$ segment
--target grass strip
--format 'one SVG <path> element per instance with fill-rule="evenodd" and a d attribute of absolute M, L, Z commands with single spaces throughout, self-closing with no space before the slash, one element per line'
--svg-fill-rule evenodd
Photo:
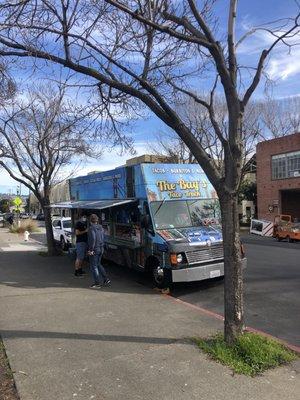
<path fill-rule="evenodd" d="M 235 344 L 231 346 L 227 345 L 222 334 L 218 334 L 210 338 L 205 339 L 197 338 L 193 338 L 198 347 L 206 353 L 213 359 L 231 368 L 235 373 L 247 375 L 252 377 L 260 374 L 269 369 L 285 364 L 289 363 L 297 359 L 297 355 L 282 344 L 275 340 L 253 333 L 245 333 L 237 339 Z"/>
<path fill-rule="evenodd" d="M 0 398 L 4 400 L 20 400 L 16 389 L 12 371 L 11 370 L 9 363 L 1 337 L 0 338 Z"/>

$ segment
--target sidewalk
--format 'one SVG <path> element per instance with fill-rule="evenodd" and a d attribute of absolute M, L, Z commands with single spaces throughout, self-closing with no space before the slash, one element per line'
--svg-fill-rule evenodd
<path fill-rule="evenodd" d="M 87 289 L 91 278 L 75 279 L 72 275 L 72 266 L 67 257 L 46 258 L 32 251 L 5 251 L 8 247 L 16 246 L 18 239 L 4 233 L 0 228 L 0 248 L 5 250 L 0 252 L 0 325 L 1 333 L 15 378 L 21 400 L 65 400 L 69 399 L 122 400 L 167 400 L 222 399 L 297 400 L 300 392 L 300 363 L 270 371 L 255 379 L 237 375 L 233 376 L 229 369 L 211 361 L 186 339 L 193 336 L 207 336 L 222 328 L 222 322 L 193 310 L 131 280 L 125 279 L 119 280 L 115 270 L 109 271 L 112 281 L 112 287 L 99 290 Z"/>

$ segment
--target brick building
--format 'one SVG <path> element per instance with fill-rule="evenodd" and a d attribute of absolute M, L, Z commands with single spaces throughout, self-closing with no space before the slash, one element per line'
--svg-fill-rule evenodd
<path fill-rule="evenodd" d="M 258 217 L 262 219 L 272 220 L 276 214 L 290 214 L 294 218 L 300 219 L 300 132 L 295 134 L 262 142 L 257 145 L 256 157 L 257 161 L 257 193 Z"/>

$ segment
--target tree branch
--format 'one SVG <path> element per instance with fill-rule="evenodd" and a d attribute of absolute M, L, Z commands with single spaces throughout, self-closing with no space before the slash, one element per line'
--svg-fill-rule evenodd
<path fill-rule="evenodd" d="M 295 29 L 299 27 L 299 23 L 300 13 L 296 16 L 294 26 L 289 29 L 289 30 L 278 37 L 269 48 L 262 51 L 254 77 L 244 96 L 242 101 L 241 102 L 242 107 L 245 108 L 251 96 L 257 87 L 259 83 L 263 69 L 265 60 L 270 53 L 277 44 L 282 41 L 292 33 Z"/>

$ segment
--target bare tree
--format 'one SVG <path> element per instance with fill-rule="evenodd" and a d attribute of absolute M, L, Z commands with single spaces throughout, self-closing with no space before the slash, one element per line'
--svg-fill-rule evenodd
<path fill-rule="evenodd" d="M 291 46 L 299 32 L 299 14 L 252 30 L 237 40 L 236 36 L 237 0 L 230 0 L 228 7 L 228 20 L 227 35 L 219 29 L 213 13 L 215 1 L 211 0 L 198 1 L 192 0 L 175 1 L 169 0 L 98 0 L 62 0 L 55 2 L 44 0 L 38 2 L 31 0 L 8 3 L 2 0 L 0 4 L 0 55 L 5 56 L 47 60 L 72 69 L 98 83 L 101 100 L 106 103 L 133 98 L 147 107 L 179 136 L 194 155 L 218 193 L 222 211 L 225 266 L 225 339 L 231 344 L 243 330 L 243 285 L 238 213 L 238 192 L 242 174 L 245 145 L 243 131 L 245 110 L 262 77 L 266 61 L 276 45 Z M 200 141 L 177 111 L 175 99 L 183 103 L 187 96 L 207 110 L 218 145 L 222 150 L 224 167 L 221 171 L 214 158 L 209 156 Z M 250 78 L 244 74 L 237 53 L 237 48 L 243 41 L 251 40 L 251 34 L 261 28 L 268 33 L 273 42 L 262 50 L 255 65 L 250 65 L 248 71 L 254 73 Z M 228 118 L 227 132 L 225 136 L 216 118 L 214 94 L 220 91 L 225 100 Z M 210 86 L 209 100 L 198 95 L 194 85 L 202 85 L 205 80 L 205 86 Z"/>
<path fill-rule="evenodd" d="M 12 178 L 26 186 L 37 198 L 44 212 L 48 250 L 49 256 L 56 253 L 51 221 L 50 198 L 51 188 L 59 181 L 61 170 L 71 164 L 75 157 L 95 157 L 97 146 L 89 144 L 90 127 L 91 123 L 86 120 L 86 115 L 76 108 L 76 114 L 64 98 L 65 92 L 63 86 L 56 90 L 42 86 L 38 90 L 30 92 L 27 100 L 16 99 L 5 107 L 0 116 L 0 166 L 7 171 Z"/>
<path fill-rule="evenodd" d="M 275 138 L 284 136 L 298 132 L 300 132 L 300 97 L 295 96 L 282 99 L 273 99 L 269 97 L 261 104 L 261 116 L 262 122 L 264 126 L 264 138 Z"/>
<path fill-rule="evenodd" d="M 220 144 L 216 135 L 210 119 L 208 111 L 192 99 L 187 97 L 183 108 L 182 104 L 178 104 L 177 111 L 186 124 L 200 143 L 210 158 L 214 159 L 217 166 L 222 169 L 224 157 L 223 148 Z M 244 122 L 242 128 L 242 133 L 244 145 L 243 162 L 243 166 L 255 152 L 257 142 L 263 139 L 263 130 L 264 126 L 262 118 L 262 108 L 265 103 L 257 102 L 250 102 L 245 111 Z M 167 129 L 156 136 L 156 140 L 152 143 L 148 144 L 154 154 L 166 155 L 172 159 L 176 160 L 180 163 L 192 163 L 197 162 L 191 150 L 185 144 L 181 138 L 171 129 Z M 228 114 L 226 104 L 222 99 L 215 96 L 214 106 L 216 119 L 223 135 L 226 137 L 228 133 Z"/>
<path fill-rule="evenodd" d="M 250 102 L 245 110 L 243 125 L 244 149 L 244 165 L 255 152 L 257 143 L 261 141 L 289 135 L 300 131 L 300 97 L 296 96 L 277 99 L 267 96 L 262 100 Z M 181 104 L 178 105 L 178 112 L 190 129 L 201 143 L 207 153 L 222 165 L 223 159 L 222 149 L 218 144 L 207 110 L 200 106 L 191 99 L 187 98 L 185 107 L 181 110 Z M 156 135 L 156 139 L 153 143 L 149 141 L 149 147 L 154 154 L 161 155 L 165 155 L 181 163 L 192 163 L 196 161 L 192 153 L 179 136 L 172 129 L 167 129 Z M 228 123 L 227 108 L 225 103 L 221 98 L 214 104 L 215 110 L 216 118 L 224 136 L 227 136 Z"/>
<path fill-rule="evenodd" d="M 2 61 L 0 61 L 0 105 L 2 106 L 5 102 L 6 101 L 10 99 L 15 95 L 16 91 L 16 85 L 14 81 L 8 72 L 8 68 L 6 64 Z"/>
<path fill-rule="evenodd" d="M 155 140 L 149 141 L 147 145 L 151 152 L 152 153 L 158 156 L 166 156 L 169 161 L 174 163 L 187 164 L 194 163 L 195 159 L 193 155 L 182 140 L 178 136 L 174 131 L 166 129 L 162 131 L 155 135 Z"/>

